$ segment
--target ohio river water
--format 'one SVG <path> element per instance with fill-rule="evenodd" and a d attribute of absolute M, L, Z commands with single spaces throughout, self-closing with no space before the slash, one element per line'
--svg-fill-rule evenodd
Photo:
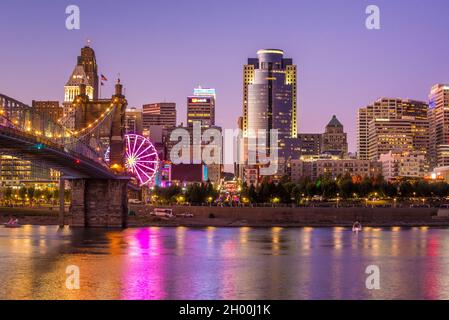
<path fill-rule="evenodd" d="M 202 229 L 176 228 L 147 228 L 119 231 L 97 230 L 70 230 L 58 231 L 57 227 L 26 226 L 20 229 L 7 229 L 0 226 L 0 299 L 449 299 L 449 229 L 407 228 L 368 229 L 357 235 L 346 229 L 337 228 L 321 229 L 304 228 L 300 229 L 206 228 Z M 80 290 L 70 290 L 66 288 L 66 267 L 73 264 L 80 268 Z M 377 265 L 380 269 L 380 290 L 367 290 L 365 283 L 368 276 L 365 271 L 369 265 Z"/>

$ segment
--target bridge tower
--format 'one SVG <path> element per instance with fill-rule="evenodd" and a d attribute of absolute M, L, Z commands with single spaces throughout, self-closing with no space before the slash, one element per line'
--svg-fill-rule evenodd
<path fill-rule="evenodd" d="M 80 130 L 91 125 L 103 114 L 109 110 L 113 110 L 111 125 L 106 131 L 104 138 L 109 138 L 110 154 L 109 158 L 110 168 L 117 177 L 113 179 L 97 179 L 87 178 L 70 180 L 71 184 L 72 195 L 70 211 L 71 215 L 70 227 L 92 227 L 119 228 L 127 226 L 128 207 L 127 188 L 130 177 L 124 176 L 125 156 L 126 149 L 125 142 L 125 111 L 128 103 L 123 93 L 123 87 L 119 79 L 115 87 L 115 94 L 109 99 L 95 100 L 91 101 L 86 92 L 86 84 L 80 84 L 80 95 L 76 97 L 73 103 L 75 110 L 75 130 Z"/>

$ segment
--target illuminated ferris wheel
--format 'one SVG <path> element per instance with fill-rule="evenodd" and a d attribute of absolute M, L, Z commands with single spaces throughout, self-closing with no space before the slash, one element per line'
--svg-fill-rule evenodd
<path fill-rule="evenodd" d="M 159 159 L 156 148 L 153 145 L 150 140 L 140 135 L 134 134 L 127 134 L 125 137 L 126 145 L 125 164 L 127 171 L 133 174 L 135 178 L 137 178 L 141 186 L 149 184 L 154 181 L 158 169 Z M 106 162 L 109 162 L 110 148 L 108 147 L 105 154 L 105 158 Z"/>
<path fill-rule="evenodd" d="M 126 142 L 126 169 L 130 172 L 138 179 L 141 185 L 147 185 L 153 181 L 158 169 L 159 160 L 157 151 L 150 140 L 140 135 L 132 134 L 128 134 L 125 136 Z"/>

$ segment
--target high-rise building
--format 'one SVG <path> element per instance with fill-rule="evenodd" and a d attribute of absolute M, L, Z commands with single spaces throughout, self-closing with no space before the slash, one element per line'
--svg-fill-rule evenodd
<path fill-rule="evenodd" d="M 194 95 L 187 98 L 187 125 L 192 127 L 194 122 L 200 122 L 202 127 L 210 127 L 215 125 L 215 110 L 216 96 L 215 89 L 198 87 L 194 89 Z"/>
<path fill-rule="evenodd" d="M 369 131 L 369 143 L 368 148 L 369 152 L 368 155 L 369 160 L 378 160 L 381 155 L 391 151 L 400 152 L 410 152 L 415 151 L 413 144 L 412 124 L 410 120 L 406 119 L 375 119 L 370 122 Z"/>
<path fill-rule="evenodd" d="M 300 150 L 301 157 L 302 156 L 311 156 L 320 155 L 321 153 L 322 145 L 322 134 L 310 133 L 302 133 L 298 134 L 298 143 Z"/>
<path fill-rule="evenodd" d="M 37 101 L 33 100 L 32 103 L 32 108 L 38 112 L 42 115 L 46 117 L 50 120 L 54 122 L 56 122 L 63 117 L 63 108 L 59 106 L 59 101 Z"/>
<path fill-rule="evenodd" d="M 429 154 L 431 159 L 430 164 L 432 168 L 437 167 L 449 166 L 449 84 L 437 84 L 432 87 L 429 97 L 429 121 L 430 141 Z"/>
<path fill-rule="evenodd" d="M 126 110 L 125 117 L 125 131 L 127 134 L 130 133 L 141 134 L 143 133 L 142 118 L 142 111 L 135 108 L 130 108 Z"/>
<path fill-rule="evenodd" d="M 93 99 L 98 101 L 99 97 L 99 83 L 98 68 L 96 60 L 95 51 L 88 45 L 81 49 L 81 54 L 78 58 L 78 62 L 77 64 L 82 66 L 87 77 L 87 81 L 86 85 L 93 87 Z"/>
<path fill-rule="evenodd" d="M 277 173 L 273 175 L 275 180 L 285 174 L 287 160 L 291 157 L 291 144 L 289 140 L 297 138 L 297 96 L 296 67 L 291 59 L 285 59 L 283 50 L 271 49 L 264 49 L 257 52 L 258 57 L 248 59 L 248 64 L 244 66 L 243 107 L 243 132 L 245 137 L 260 137 L 261 132 L 265 131 L 266 135 L 265 141 L 267 150 L 266 154 L 271 156 L 270 146 L 276 148 L 278 158 L 277 162 L 278 168 Z M 277 141 L 271 141 L 270 130 L 277 130 L 278 136 Z M 248 141 L 248 148 L 255 150 L 254 142 Z M 255 164 L 251 164 L 257 166 L 259 162 L 259 156 Z M 260 152 L 260 140 L 257 147 Z"/>
<path fill-rule="evenodd" d="M 143 129 L 148 131 L 150 126 L 157 125 L 163 126 L 166 128 L 176 127 L 176 104 L 174 103 L 160 102 L 162 103 L 156 103 L 143 105 L 142 112 Z"/>
<path fill-rule="evenodd" d="M 268 49 L 257 51 L 258 58 L 252 58 L 248 59 L 248 64 L 244 66 L 244 86 L 243 91 L 244 95 L 243 108 L 243 129 L 246 134 L 250 130 L 266 129 L 279 129 L 280 138 L 289 137 L 295 138 L 297 135 L 297 76 L 296 67 L 291 59 L 284 58 L 284 53 L 282 50 Z"/>
<path fill-rule="evenodd" d="M 247 63 L 243 69 L 243 130 L 246 136 L 248 129 L 255 129 L 257 120 L 254 116 L 258 114 L 262 115 L 261 121 L 266 124 L 261 127 L 265 127 L 268 122 L 275 124 L 282 124 L 281 127 L 289 126 L 289 137 L 297 137 L 297 67 L 293 63 L 292 59 L 287 59 L 283 57 L 284 53 L 282 50 L 272 49 L 264 49 L 257 52 L 258 58 L 249 58 Z M 262 96 L 267 93 L 270 95 Z M 251 119 L 252 123 L 248 123 Z"/>
<path fill-rule="evenodd" d="M 369 159 L 369 140 L 370 134 L 369 129 L 371 121 L 378 119 L 406 119 L 410 122 L 413 139 L 412 145 L 415 150 L 420 151 L 427 154 L 429 145 L 429 123 L 427 115 L 428 110 L 428 106 L 425 102 L 393 98 L 380 98 L 372 104 L 358 110 L 357 121 L 357 153 L 359 159 Z"/>
<path fill-rule="evenodd" d="M 347 135 L 344 131 L 344 127 L 335 115 L 334 115 L 326 127 L 323 135 L 322 136 L 322 153 L 337 156 L 340 158 L 346 158 L 348 153 L 348 148 Z"/>
<path fill-rule="evenodd" d="M 77 63 L 69 79 L 64 87 L 64 93 L 63 112 L 64 124 L 67 128 L 74 129 L 75 123 L 75 111 L 72 105 L 73 101 L 80 93 L 79 89 L 81 84 L 86 85 L 86 93 L 90 100 L 98 100 L 99 95 L 98 90 L 99 90 L 98 81 L 98 70 L 94 50 L 88 46 L 81 49 L 81 54 L 77 59 Z"/>

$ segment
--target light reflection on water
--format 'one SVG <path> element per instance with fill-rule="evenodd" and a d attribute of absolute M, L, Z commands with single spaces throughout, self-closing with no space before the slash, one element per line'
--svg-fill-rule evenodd
<path fill-rule="evenodd" d="M 251 228 L 152 228 L 130 229 L 122 231 L 65 229 L 61 231 L 54 227 L 26 226 L 20 229 L 0 228 L 0 299 L 407 299 L 449 299 L 449 229 L 410 228 L 368 228 L 358 235 L 345 228 L 304 228 L 300 229 L 278 228 L 265 229 Z M 379 266 L 381 273 L 381 290 L 373 291 L 365 289 L 366 267 L 373 264 Z M 78 265 L 81 271 L 81 289 L 71 291 L 65 288 L 66 275 L 65 270 L 68 265 Z"/>

